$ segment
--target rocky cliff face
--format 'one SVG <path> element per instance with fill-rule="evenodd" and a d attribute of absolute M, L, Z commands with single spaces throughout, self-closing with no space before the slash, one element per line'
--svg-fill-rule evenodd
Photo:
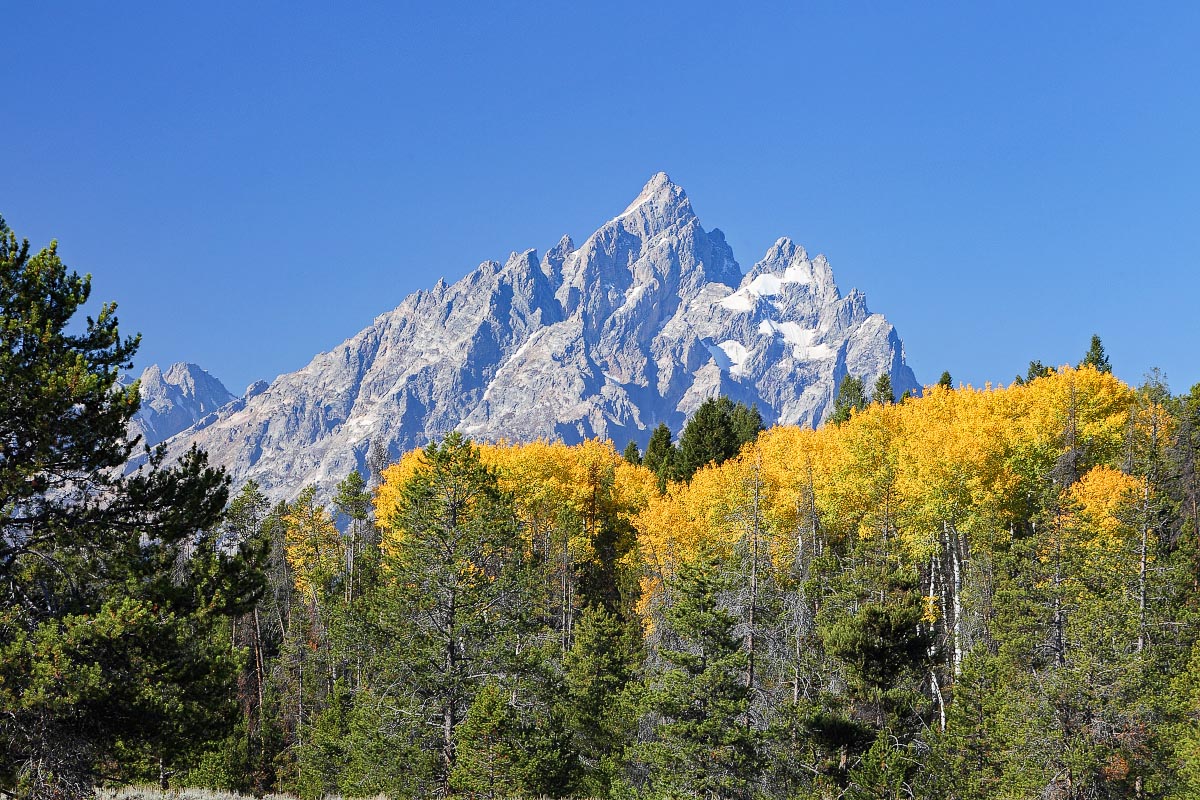
<path fill-rule="evenodd" d="M 539 259 L 533 250 L 511 255 L 505 263 L 486 262 L 458 282 L 415 293 L 346 342 L 202 420 L 168 441 L 172 453 L 196 443 L 231 472 L 235 486 L 254 478 L 272 498 L 283 500 L 313 482 L 326 492 L 352 469 L 364 470 L 372 442 L 385 447 L 392 458 L 457 428 L 480 440 L 607 437 L 622 447 L 630 438 L 644 444 L 654 426 L 663 421 L 677 431 L 702 400 L 720 394 L 757 404 L 766 422 L 816 425 L 830 408 L 839 380 L 849 372 L 872 382 L 883 372 L 890 373 L 896 393 L 919 389 L 894 328 L 880 315 L 869 312 L 859 291 L 841 296 L 825 257 L 810 258 L 801 246 L 781 238 L 744 277 L 721 231 L 703 229 L 684 191 L 660 172 L 626 209 L 577 246 L 567 236 Z"/>
<path fill-rule="evenodd" d="M 131 423 L 131 433 L 141 435 L 145 443 L 152 446 L 188 428 L 226 404 L 235 399 L 220 381 L 195 364 L 179 362 L 170 366 L 164 374 L 156 363 L 145 369 L 139 379 L 141 406 Z"/>

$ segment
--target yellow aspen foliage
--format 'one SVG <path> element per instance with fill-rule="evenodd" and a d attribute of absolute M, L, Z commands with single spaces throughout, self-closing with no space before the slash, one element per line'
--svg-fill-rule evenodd
<path fill-rule="evenodd" d="M 283 518 L 285 529 L 285 555 L 295 577 L 295 585 L 298 591 L 315 604 L 319 596 L 320 588 L 332 578 L 342 566 L 344 559 L 343 543 L 335 525 L 324 507 L 315 501 L 315 488 L 309 487 L 291 504 Z"/>
<path fill-rule="evenodd" d="M 402 489 L 424 462 L 422 449 L 415 449 L 404 454 L 399 461 L 386 467 L 382 473 L 382 479 L 374 494 L 375 517 L 381 529 L 381 547 L 385 553 L 390 552 L 399 533 L 392 521 L 400 506 Z"/>
<path fill-rule="evenodd" d="M 1005 543 L 1014 521 L 1026 518 L 1035 492 L 1070 485 L 1059 523 L 1081 533 L 1080 543 L 1098 544 L 1121 534 L 1121 499 L 1140 484 L 1117 469 L 1144 421 L 1132 417 L 1137 394 L 1111 374 L 1065 366 L 1044 377 L 1011 387 L 927 387 L 922 396 L 894 404 L 867 406 L 842 425 L 810 429 L 780 425 L 764 432 L 733 459 L 699 469 L 688 483 L 671 483 L 660 496 L 653 473 L 625 461 L 609 441 L 591 440 L 571 446 L 558 442 L 480 445 L 481 458 L 495 473 L 501 489 L 511 496 L 527 549 L 555 550 L 575 565 L 597 559 L 594 543 L 609 524 L 633 525 L 637 541 L 623 565 L 640 572 L 643 608 L 648 608 L 677 567 L 702 549 L 727 553 L 751 528 L 777 571 L 810 559 L 831 542 L 883 536 L 901 545 L 906 557 L 928 565 L 953 556 L 955 571 L 975 552 Z M 419 450 L 387 469 L 376 493 L 376 509 L 387 539 L 401 534 L 386 524 L 398 504 L 400 487 L 421 463 Z M 940 614 L 935 587 L 928 600 L 930 620 Z M 1064 460 L 1078 472 L 1056 484 Z"/>
<path fill-rule="evenodd" d="M 1049 449 L 1056 455 L 1068 446 L 1064 439 L 1068 434 L 1087 446 L 1093 459 L 1101 463 L 1117 460 L 1123 448 L 1130 409 L 1134 398 L 1133 390 L 1109 373 L 1102 373 L 1089 366 L 1076 369 L 1063 365 L 1053 374 L 1034 380 L 1023 386 L 1014 386 L 998 393 L 1002 414 L 1011 428 L 1010 435 L 1028 452 Z"/>
<path fill-rule="evenodd" d="M 918 554 L 928 550 L 947 527 L 966 534 L 992 537 L 1007 525 L 1005 500 L 1016 487 L 1016 478 L 1007 465 L 1008 443 L 1004 418 L 996 412 L 996 398 L 1004 390 L 963 388 L 955 390 L 933 385 L 920 400 L 901 405 L 902 425 L 897 484 L 903 516 L 902 526 L 909 546 Z"/>
<path fill-rule="evenodd" d="M 1004 542 L 1034 483 L 1047 485 L 1061 456 L 1073 446 L 1087 453 L 1089 463 L 1105 466 L 1073 490 L 1093 531 L 1112 530 L 1115 509 L 1102 507 L 1099 498 L 1107 491 L 1123 491 L 1137 482 L 1117 471 L 1128 434 L 1134 391 L 1110 374 L 1068 366 L 1022 386 L 971 388 L 928 387 L 922 397 L 891 405 L 872 404 L 841 425 L 810 430 L 781 425 L 761 433 L 756 443 L 720 466 L 700 469 L 689 484 L 672 484 L 664 495 L 651 498 L 636 520 L 643 575 L 643 609 L 677 564 L 695 555 L 701 543 L 721 553 L 742 535 L 731 515 L 745 501 L 748 470 L 755 464 L 759 472 L 763 532 L 777 569 L 813 553 L 822 543 L 846 537 L 899 536 L 910 558 L 928 560 L 947 546 L 946 536 L 965 538 L 960 554 Z M 936 618 L 938 598 L 929 596 L 929 615 Z"/>
<path fill-rule="evenodd" d="M 1099 466 L 1090 470 L 1068 490 L 1060 523 L 1073 533 L 1074 543 L 1079 546 L 1113 549 L 1122 547 L 1127 539 L 1136 534 L 1133 518 L 1134 510 L 1145 490 L 1145 481 L 1106 466 Z"/>
<path fill-rule="evenodd" d="M 501 489 L 512 496 L 526 539 L 533 539 L 559 524 L 561 512 L 568 510 L 582 522 L 582 529 L 570 544 L 577 558 L 595 559 L 591 545 L 611 517 L 630 519 L 643 508 L 655 484 L 653 475 L 644 468 L 628 464 L 608 440 L 591 439 L 576 445 L 541 440 L 522 445 L 496 444 L 480 446 L 482 461 L 495 469 Z"/>
<path fill-rule="evenodd" d="M 593 543 L 605 525 L 615 518 L 630 520 L 644 508 L 649 498 L 656 493 L 656 478 L 647 469 L 627 463 L 609 441 L 592 439 L 576 445 L 540 440 L 525 444 L 494 443 L 478 445 L 481 461 L 494 471 L 500 489 L 512 498 L 526 548 L 537 547 L 542 539 L 559 534 L 564 512 L 571 514 L 583 524 L 569 535 L 568 547 L 573 561 L 595 560 Z M 383 481 L 375 493 L 376 514 L 384 529 L 384 544 L 401 533 L 388 523 L 398 507 L 401 489 L 422 463 L 421 450 L 414 450 L 383 471 Z"/>
<path fill-rule="evenodd" d="M 816 535 L 836 512 L 831 506 L 832 488 L 841 451 L 837 428 L 830 426 L 816 430 L 791 426 L 777 426 L 761 434 L 755 445 L 761 454 L 765 501 L 764 521 L 768 531 L 774 533 L 776 540 L 771 551 L 779 569 L 811 554 L 816 545 Z"/>

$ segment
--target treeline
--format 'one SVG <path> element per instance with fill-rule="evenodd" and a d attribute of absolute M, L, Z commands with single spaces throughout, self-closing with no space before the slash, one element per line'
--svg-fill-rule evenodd
<path fill-rule="evenodd" d="M 1177 397 L 1155 376 L 1135 390 L 1113 378 L 1098 338 L 1079 368 L 1050 369 L 1037 361 L 1008 388 L 953 389 L 949 374 L 918 398 L 893 399 L 890 385 L 846 377 L 824 428 L 762 431 L 756 410 L 724 400 L 705 402 L 676 441 L 660 426 L 644 453 L 603 443 L 477 446 L 457 435 L 343 481 L 327 505 L 311 489 L 275 508 L 250 484 L 230 501 L 226 478 L 194 450 L 173 466 L 158 448 L 134 474 L 122 473 L 137 445 L 125 438 L 139 393 L 117 383 L 139 342 L 120 335 L 112 303 L 81 325 L 71 320 L 90 298 L 90 279 L 66 270 L 53 244 L 35 253 L 0 221 L 0 709 L 0 793 L 19 798 L 84 798 L 97 786 L 147 782 L 305 795 L 805 798 L 1192 798 L 1200 795 L 1200 476 L 1200 385 Z"/>
<path fill-rule="evenodd" d="M 919 397 L 892 403 L 885 386 L 840 392 L 838 422 L 815 430 L 782 427 L 763 432 L 753 410 L 721 399 L 703 405 L 676 443 L 660 428 L 643 454 L 633 445 L 620 456 L 608 443 L 475 445 L 455 434 L 386 468 L 376 488 L 351 474 L 327 509 L 310 492 L 272 510 L 251 485 L 232 504 L 227 535 L 261 543 L 269 551 L 268 592 L 226 632 L 246 660 L 237 689 L 242 716 L 234 735 L 196 761 L 185 781 L 252 792 L 404 796 L 771 797 L 803 798 L 1194 797 L 1200 790 L 1200 648 L 1196 647 L 1200 513 L 1200 386 L 1177 398 L 1157 378 L 1134 390 L 1110 375 L 1102 353 L 1079 368 L 1040 368 L 1006 389 L 951 389 L 949 376 Z"/>

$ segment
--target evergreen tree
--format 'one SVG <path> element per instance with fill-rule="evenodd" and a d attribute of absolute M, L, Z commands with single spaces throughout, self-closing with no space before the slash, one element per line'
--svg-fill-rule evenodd
<path fill-rule="evenodd" d="M 1090 366 L 1103 373 L 1111 373 L 1112 369 L 1109 360 L 1099 336 L 1094 333 L 1091 338 L 1089 349 L 1080 363 L 1079 367 Z"/>
<path fill-rule="evenodd" d="M 842 698 L 827 698 L 826 721 L 818 724 L 836 735 L 827 737 L 828 744 L 838 748 L 836 774 L 839 783 L 870 785 L 886 777 L 887 783 L 895 780 L 895 758 L 890 769 L 870 762 L 906 749 L 920 729 L 929 702 L 920 693 L 930 652 L 929 632 L 923 624 L 924 602 L 915 570 L 901 566 L 894 537 L 881 536 L 856 542 L 845 562 L 849 568 L 832 576 L 827 596 L 817 620 L 823 649 L 836 665 L 846 689 Z M 859 749 L 867 741 L 875 748 L 871 757 Z M 914 763 L 908 762 L 904 779 L 909 780 Z M 876 746 L 881 737 L 889 741 Z"/>
<path fill-rule="evenodd" d="M 745 682 L 747 655 L 741 639 L 735 632 L 740 620 L 721 606 L 720 595 L 731 590 L 733 582 L 720 573 L 720 562 L 712 554 L 702 552 L 695 560 L 680 565 L 677 577 L 671 582 L 673 605 L 666 611 L 665 622 L 677 646 L 659 650 L 666 669 L 651 678 L 651 715 L 654 722 L 654 740 L 646 750 L 651 785 L 658 794 L 674 797 L 730 798 L 750 796 L 760 774 L 759 733 L 748 724 L 750 691 Z"/>
<path fill-rule="evenodd" d="M 392 580 L 382 598 L 384 622 L 399 648 L 392 654 L 416 704 L 408 713 L 440 732 L 438 746 L 440 753 L 439 780 L 446 793 L 456 764 L 455 729 L 464 718 L 484 675 L 501 668 L 514 643 L 510 640 L 522 624 L 517 529 L 510 501 L 499 490 L 494 474 L 481 462 L 477 448 L 458 433 L 450 433 L 442 442 L 429 445 L 423 452 L 420 466 L 401 488 L 401 503 L 390 523 L 392 534 L 385 570 Z"/>
<path fill-rule="evenodd" d="M 726 397 L 704 401 L 688 421 L 680 438 L 678 466 L 678 478 L 689 481 L 697 469 L 709 463 L 719 464 L 737 453 L 738 441 L 731 416 L 732 404 Z"/>
<path fill-rule="evenodd" d="M 838 425 L 845 423 L 850 419 L 852 412 L 864 409 L 868 404 L 863 381 L 857 377 L 847 374 L 839 385 L 832 412 L 829 418 L 832 423 Z"/>
<path fill-rule="evenodd" d="M 953 380 L 950 371 L 943 371 L 938 381 L 937 386 L 948 389 L 953 389 Z"/>
<path fill-rule="evenodd" d="M 1018 375 L 1015 379 L 1015 384 L 1022 385 L 1031 382 L 1039 378 L 1045 377 L 1053 373 L 1053 368 L 1046 366 L 1039 360 L 1030 361 L 1025 377 Z"/>
<path fill-rule="evenodd" d="M 643 465 L 658 477 L 659 491 L 663 493 L 667 482 L 675 477 L 678 452 L 672 442 L 672 435 L 668 426 L 664 423 L 660 423 L 653 431 L 647 446 L 643 459 Z"/>
<path fill-rule="evenodd" d="M 371 494 L 361 473 L 355 469 L 338 484 L 333 501 L 333 505 L 344 522 L 344 544 L 343 549 L 345 556 L 342 579 L 344 599 L 343 610 L 352 617 L 357 616 L 352 610 L 358 600 L 376 577 L 378 557 L 378 540 L 377 531 L 371 520 Z"/>
<path fill-rule="evenodd" d="M 635 624 L 628 623 L 602 606 L 591 606 L 583 612 L 576 626 L 572 646 L 563 661 L 567 717 L 583 767 L 582 787 L 584 796 L 607 796 L 617 772 L 624 744 L 633 738 L 636 722 L 627 688 L 636 675 L 640 653 L 638 632 Z"/>
<path fill-rule="evenodd" d="M 501 800 L 518 795 L 520 788 L 517 765 L 521 755 L 517 716 L 508 702 L 507 694 L 497 681 L 487 681 L 476 695 L 464 721 L 457 727 L 457 758 L 450 781 L 454 795 L 479 800 Z"/>
<path fill-rule="evenodd" d="M 642 456 L 640 451 L 636 442 L 631 440 L 627 445 L 623 453 L 623 457 L 628 463 L 636 466 L 642 464 Z"/>
<path fill-rule="evenodd" d="M 739 401 L 733 405 L 730 415 L 738 450 L 744 445 L 757 439 L 759 433 L 765 430 L 764 422 L 756 404 L 748 406 Z"/>
<path fill-rule="evenodd" d="M 347 746 L 352 698 L 348 687 L 344 680 L 338 680 L 309 727 L 304 748 L 298 754 L 298 778 L 296 790 L 304 798 L 318 799 L 337 792 L 348 758 Z"/>
<path fill-rule="evenodd" d="M 880 374 L 874 385 L 871 402 L 878 404 L 891 404 L 895 402 L 895 396 L 891 380 L 890 374 L 886 372 Z"/>
<path fill-rule="evenodd" d="M 0 221 L 0 454 L 0 697 L 0 790 L 22 797 L 85 796 L 100 777 L 156 779 L 163 784 L 198 757 L 203 744 L 229 734 L 238 714 L 232 684 L 240 657 L 229 649 L 227 620 L 247 610 L 261 587 L 251 551 L 219 547 L 217 524 L 227 498 L 227 479 L 194 450 L 166 469 L 162 449 L 147 453 L 142 468 L 127 477 L 120 473 L 135 447 L 125 434 L 138 405 L 138 386 L 120 387 L 118 371 L 130 368 L 139 340 L 120 336 L 114 304 L 106 304 L 82 325 L 71 320 L 90 297 L 91 279 L 66 270 L 53 243 L 36 254 Z"/>

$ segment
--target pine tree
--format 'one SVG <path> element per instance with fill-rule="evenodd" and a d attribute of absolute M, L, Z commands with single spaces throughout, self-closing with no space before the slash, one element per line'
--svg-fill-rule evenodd
<path fill-rule="evenodd" d="M 1103 373 L 1112 373 L 1111 365 L 1100 338 L 1097 334 L 1093 334 L 1091 338 L 1089 349 L 1080 363 L 1079 367 L 1090 366 Z"/>
<path fill-rule="evenodd" d="M 409 714 L 439 731 L 440 781 L 446 793 L 456 763 L 455 730 L 466 714 L 483 676 L 500 667 L 513 644 L 510 639 L 523 623 L 517 532 L 511 501 L 500 493 L 495 475 L 481 462 L 478 449 L 458 433 L 450 433 L 442 442 L 430 444 L 422 453 L 420 464 L 401 487 L 400 505 L 389 522 L 391 528 L 385 569 L 392 581 L 381 597 L 383 624 L 397 641 L 396 667 L 409 685 L 404 691 L 419 703 Z"/>
<path fill-rule="evenodd" d="M 1039 360 L 1032 360 L 1029 363 L 1025 377 L 1018 375 L 1015 379 L 1016 385 L 1023 385 L 1039 378 L 1045 377 L 1053 373 L 1053 368 L 1046 366 Z"/>
<path fill-rule="evenodd" d="M 624 744 L 632 738 L 636 724 L 627 688 L 636 675 L 640 659 L 639 637 L 636 625 L 626 622 L 602 606 L 591 606 L 582 613 L 576 626 L 572 646 L 565 656 L 563 665 L 567 718 L 583 768 L 583 793 L 587 796 L 607 796 L 616 775 Z"/>
<path fill-rule="evenodd" d="M 730 413 L 730 417 L 739 451 L 743 445 L 756 440 L 760 432 L 765 430 L 764 420 L 755 403 L 749 406 L 739 401 L 734 404 Z"/>
<path fill-rule="evenodd" d="M 720 464 L 737 453 L 738 441 L 731 416 L 733 406 L 727 397 L 716 399 L 710 398 L 702 403 L 686 424 L 679 443 L 678 478 L 689 481 L 697 469 L 709 463 Z"/>
<path fill-rule="evenodd" d="M 648 443 L 643 459 L 643 465 L 657 476 L 659 485 L 659 491 L 664 492 L 667 481 L 676 477 L 676 463 L 678 459 L 678 452 L 672 443 L 672 435 L 668 426 L 664 423 L 660 423 L 654 430 Z"/>
<path fill-rule="evenodd" d="M 642 456 L 640 451 L 636 442 L 631 440 L 627 445 L 623 453 L 623 457 L 628 463 L 636 466 L 642 464 Z"/>
<path fill-rule="evenodd" d="M 229 734 L 238 715 L 232 685 L 239 657 L 229 649 L 227 620 L 248 610 L 261 586 L 251 552 L 220 547 L 218 523 L 227 497 L 227 479 L 194 450 L 166 469 L 162 449 L 146 453 L 143 468 L 124 478 L 121 469 L 135 449 L 125 434 L 138 405 L 138 386 L 120 387 L 118 370 L 130 368 L 139 339 L 120 337 L 114 303 L 105 304 L 81 326 L 71 320 L 90 297 L 90 278 L 66 271 L 54 243 L 35 254 L 0 221 L 0 451 L 0 679 L 0 790 L 24 797 L 85 796 L 100 777 L 155 779 L 162 784 L 198 758 L 203 744 Z"/>
<path fill-rule="evenodd" d="M 321 798 L 338 791 L 340 781 L 348 759 L 347 744 L 352 698 L 349 688 L 343 680 L 338 680 L 309 727 L 304 748 L 299 753 L 297 792 L 304 798 Z"/>
<path fill-rule="evenodd" d="M 880 374 L 874 385 L 871 401 L 872 403 L 888 405 L 895 402 L 895 396 L 891 380 L 890 374 L 886 372 Z"/>
<path fill-rule="evenodd" d="M 497 681 L 490 680 L 477 692 L 464 721 L 456 728 L 457 758 L 450 780 L 450 786 L 455 795 L 477 800 L 501 800 L 519 795 L 520 786 L 517 776 L 517 764 L 521 756 L 520 739 L 515 711 L 509 704 L 507 694 Z"/>
<path fill-rule="evenodd" d="M 829 420 L 836 425 L 843 424 L 850 419 L 852 412 L 864 409 L 868 404 L 862 379 L 851 375 L 847 374 L 840 383 Z"/>
<path fill-rule="evenodd" d="M 656 792 L 665 796 L 719 798 L 749 797 L 760 773 L 759 732 L 748 725 L 750 691 L 745 682 L 746 654 L 742 640 L 734 632 L 740 620 L 721 605 L 720 596 L 732 588 L 732 582 L 720 573 L 720 562 L 710 553 L 701 553 L 695 561 L 683 563 L 671 585 L 674 603 L 666 612 L 665 623 L 678 646 L 659 650 L 665 666 L 661 674 L 653 676 L 650 697 L 655 739 L 647 750 L 651 784 Z"/>
<path fill-rule="evenodd" d="M 845 562 L 850 568 L 834 576 L 817 622 L 824 651 L 838 667 L 845 689 L 844 698 L 830 698 L 825 726 L 838 734 L 828 742 L 839 747 L 837 780 L 855 781 L 852 771 L 866 755 L 858 749 L 864 741 L 874 743 L 884 736 L 890 740 L 875 751 L 879 759 L 894 746 L 904 750 L 920 729 L 928 701 L 920 693 L 930 650 L 929 632 L 923 624 L 924 604 L 915 570 L 902 566 L 896 555 L 896 538 L 881 535 L 857 542 Z M 889 782 L 896 776 L 888 769 Z"/>
<path fill-rule="evenodd" d="M 940 388 L 953 389 L 953 381 L 950 371 L 943 371 L 937 384 Z"/>

